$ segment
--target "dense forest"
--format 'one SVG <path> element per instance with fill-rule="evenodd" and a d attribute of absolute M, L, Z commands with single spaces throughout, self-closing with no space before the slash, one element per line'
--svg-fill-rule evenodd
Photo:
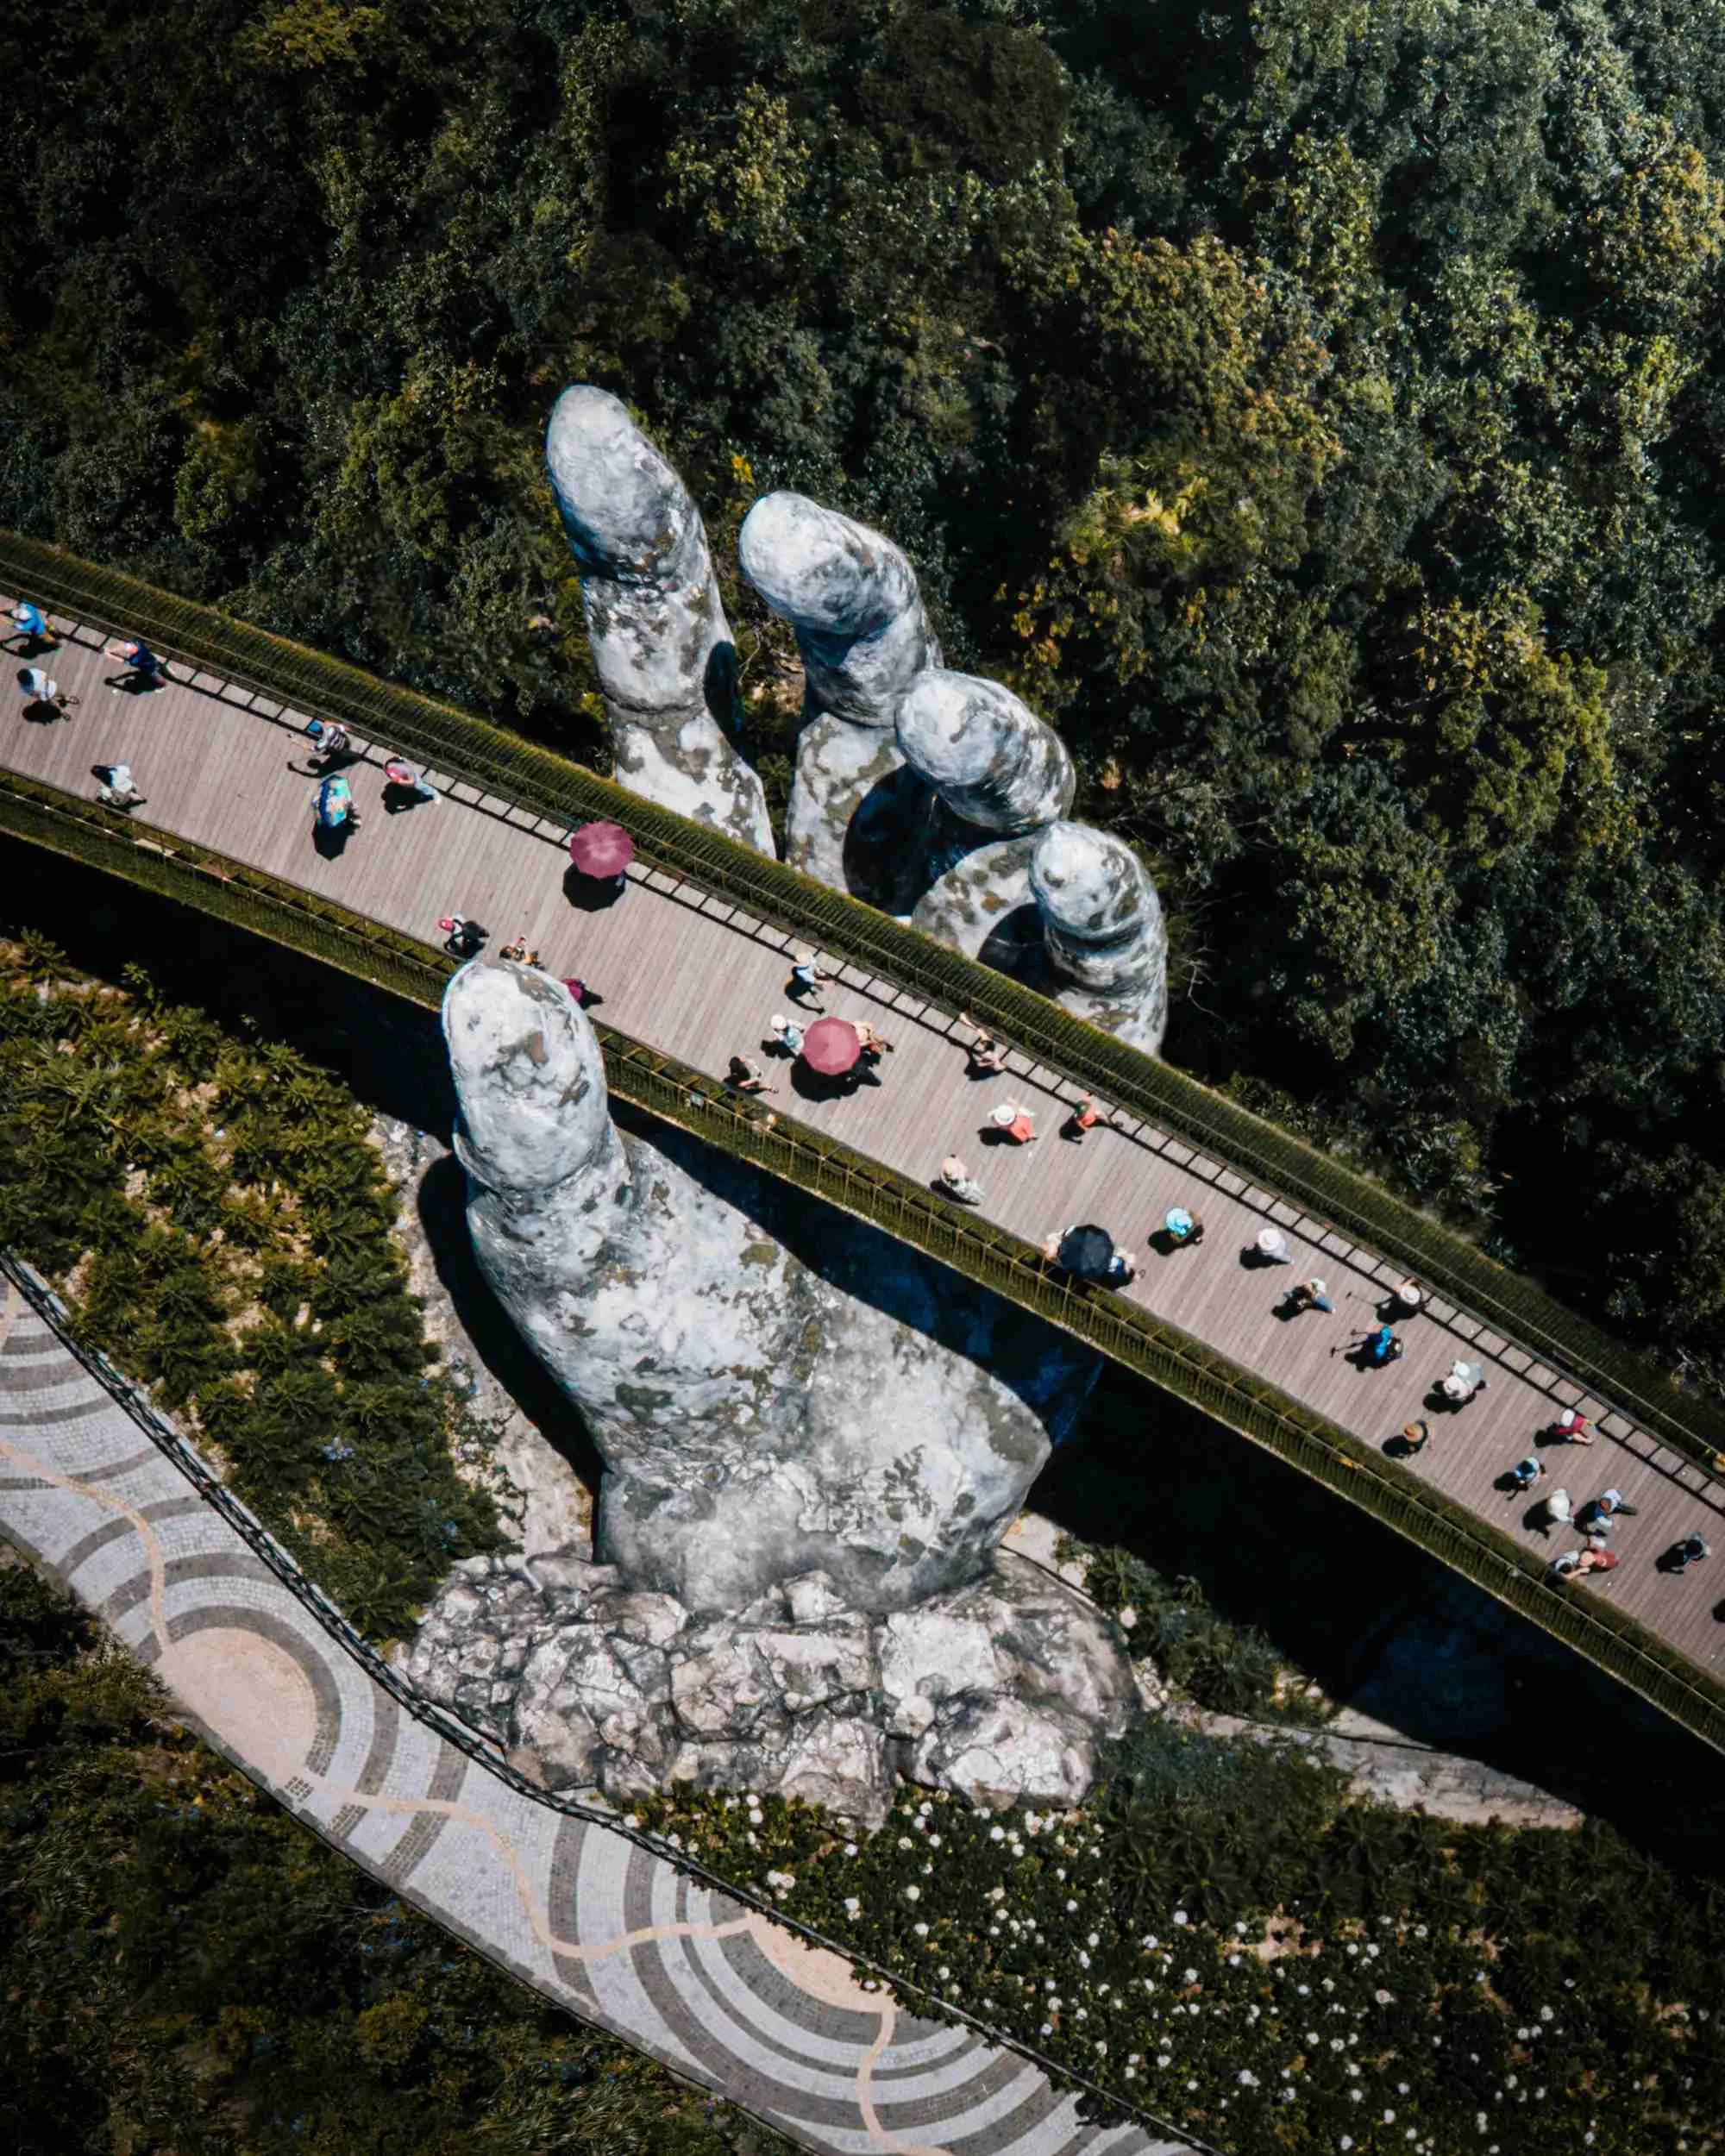
<path fill-rule="evenodd" d="M 543 416 L 562 383 L 588 378 L 623 392 L 695 485 L 721 552 L 755 490 L 799 486 L 890 530 L 915 556 L 953 660 L 1009 673 L 1073 746 L 1085 812 L 1141 845 L 1177 922 L 1172 1056 L 1387 1173 L 1672 1356 L 1725 1358 L 1725 1158 L 1717 1131 L 1725 1018 L 1720 696 L 1725 16 L 1665 0 L 18 0 L 0 37 L 12 106 L 0 154 L 0 519 L 209 598 L 593 755 L 601 749 L 574 582 L 537 468 Z M 782 669 L 751 600 L 734 592 L 754 751 L 783 768 Z"/>

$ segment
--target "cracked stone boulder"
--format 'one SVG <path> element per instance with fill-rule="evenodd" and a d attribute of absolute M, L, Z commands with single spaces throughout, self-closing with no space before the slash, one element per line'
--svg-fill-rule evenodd
<path fill-rule="evenodd" d="M 918 674 L 941 662 L 939 648 L 926 619 L 914 572 L 901 551 L 883 536 L 800 494 L 781 491 L 754 504 L 739 532 L 738 559 L 743 575 L 795 632 L 806 674 L 805 712 L 787 822 L 787 859 L 806 873 L 895 913 L 907 913 L 927 881 L 925 858 L 936 800 L 931 787 L 907 766 L 894 730 L 900 696 Z"/>
<path fill-rule="evenodd" d="M 505 1746 L 515 1764 L 553 1789 L 595 1789 L 617 1800 L 669 1783 L 774 1790 L 873 1824 L 885 1815 L 896 1772 L 984 1804 L 1078 1802 L 1094 1778 L 1098 1743 L 1125 1728 L 1135 1704 L 1134 1678 L 1104 1618 L 1067 1588 L 1023 1559 L 1000 1551 L 980 1578 L 908 1611 L 873 1619 L 850 1608 L 829 1574 L 806 1572 L 732 1614 L 697 1617 L 669 1596 L 629 1589 L 616 1570 L 572 1554 L 525 1560 L 478 1557 L 460 1564 L 423 1620 L 406 1661 L 409 1680 Z"/>
<path fill-rule="evenodd" d="M 1060 820 L 1039 833 L 1030 860 L 1029 885 L 1041 918 L 1043 945 L 1049 978 L 1038 984 L 1075 1014 L 1153 1055 L 1160 1047 L 1167 1020 L 1167 932 L 1155 887 L 1133 853 L 1122 842 L 1085 825 Z"/>
<path fill-rule="evenodd" d="M 936 667 L 916 676 L 900 701 L 896 723 L 897 741 L 908 765 L 936 792 L 938 805 L 925 870 L 932 880 L 913 910 L 914 925 L 975 957 L 1002 920 L 1032 903 L 1029 871 L 1036 832 L 1067 813 L 1076 786 L 1070 759 L 1058 736 L 1001 684 Z"/>
<path fill-rule="evenodd" d="M 700 517 L 681 479 L 635 424 L 619 398 L 599 388 L 580 384 L 562 392 L 548 423 L 545 452 L 548 473 L 581 580 L 584 611 L 612 733 L 616 777 L 632 790 L 771 855 L 775 847 L 761 780 L 732 747 L 724 730 L 735 724 L 737 661 Z"/>
<path fill-rule="evenodd" d="M 455 1148 L 468 1176 L 467 1219 L 479 1263 L 517 1326 L 580 1407 L 605 1462 L 595 1545 L 630 1589 L 672 1595 L 692 1614 L 733 1614 L 801 1573 L 824 1571 L 850 1608 L 879 1614 L 975 1580 L 1058 1437 L 1070 1426 L 1097 1367 L 1088 1352 L 880 1232 L 833 1218 L 816 1203 L 693 1144 L 621 1138 L 611 1120 L 600 1052 L 590 1024 L 559 982 L 525 967 L 480 959 L 455 975 L 442 1017 L 461 1112 Z"/>

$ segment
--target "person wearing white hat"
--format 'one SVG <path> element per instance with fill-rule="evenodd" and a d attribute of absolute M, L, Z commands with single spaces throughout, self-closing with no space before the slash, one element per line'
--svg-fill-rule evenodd
<path fill-rule="evenodd" d="M 1032 1112 L 1022 1106 L 1003 1101 L 990 1111 L 991 1120 L 1011 1144 L 1020 1144 L 1034 1141 L 1036 1138 Z"/>
<path fill-rule="evenodd" d="M 775 1047 L 787 1056 L 794 1058 L 801 1053 L 805 1038 L 805 1028 L 795 1020 L 783 1014 L 774 1014 L 769 1020 L 769 1032 Z"/>
<path fill-rule="evenodd" d="M 1285 1237 L 1279 1228 L 1270 1225 L 1258 1232 L 1252 1247 L 1259 1262 L 1265 1263 L 1291 1263 L 1293 1254 Z"/>
<path fill-rule="evenodd" d="M 964 1162 L 955 1154 L 947 1156 L 942 1163 L 938 1178 L 941 1188 L 957 1202 L 969 1206 L 981 1205 L 984 1195 L 981 1185 L 971 1176 Z"/>

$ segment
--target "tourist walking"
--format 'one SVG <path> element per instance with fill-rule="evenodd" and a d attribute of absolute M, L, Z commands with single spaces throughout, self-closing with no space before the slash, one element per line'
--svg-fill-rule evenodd
<path fill-rule="evenodd" d="M 1405 1317 L 1411 1316 L 1418 1312 L 1425 1301 L 1425 1291 L 1414 1279 L 1407 1278 L 1399 1282 L 1392 1293 L 1392 1300 L 1399 1313 Z"/>
<path fill-rule="evenodd" d="M 170 678 L 166 662 L 141 637 L 122 638 L 104 647 L 104 656 L 122 661 L 128 671 L 124 679 L 110 684 L 111 693 L 152 692 L 166 684 Z"/>
<path fill-rule="evenodd" d="M 445 948 L 450 954 L 466 960 L 475 956 L 488 938 L 488 931 L 479 924 L 456 913 L 439 920 L 438 927 L 446 932 Z"/>
<path fill-rule="evenodd" d="M 1544 1511 L 1546 1522 L 1549 1526 L 1571 1524 L 1572 1514 L 1571 1498 L 1565 1489 L 1559 1487 L 1552 1490 L 1545 1501 Z"/>
<path fill-rule="evenodd" d="M 1638 1508 L 1626 1503 L 1620 1491 L 1611 1488 L 1584 1505 L 1578 1519 L 1578 1523 L 1590 1534 L 1609 1534 L 1614 1521 L 1617 1516 L 1634 1517 Z"/>
<path fill-rule="evenodd" d="M 22 640 L 27 652 L 41 647 L 53 648 L 60 641 L 43 611 L 27 600 L 21 598 L 9 611 L 14 630 L 5 641 L 10 642 Z"/>
<path fill-rule="evenodd" d="M 990 1121 L 1006 1141 L 1016 1145 L 1035 1142 L 1038 1137 L 1033 1125 L 1032 1112 L 1023 1105 L 1003 1101 L 990 1111 Z"/>
<path fill-rule="evenodd" d="M 1162 1232 L 1172 1244 L 1178 1247 L 1195 1246 L 1202 1242 L 1206 1231 L 1201 1218 L 1182 1206 L 1176 1206 L 1166 1210 Z"/>
<path fill-rule="evenodd" d="M 106 805 L 118 809 L 130 809 L 145 805 L 146 799 L 136 787 L 130 766 L 123 762 L 104 767 L 106 775 L 97 792 L 97 799 Z"/>
<path fill-rule="evenodd" d="M 1449 1370 L 1440 1382 L 1439 1389 L 1446 1400 L 1455 1405 L 1466 1404 L 1487 1387 L 1487 1380 L 1482 1365 L 1458 1358 L 1452 1363 Z"/>
<path fill-rule="evenodd" d="M 894 1052 L 893 1044 L 880 1035 L 870 1023 L 861 1020 L 851 1020 L 862 1052 L 872 1061 L 878 1062 L 882 1054 Z"/>
<path fill-rule="evenodd" d="M 311 743 L 311 754 L 318 761 L 318 768 L 326 772 L 331 770 L 339 761 L 350 758 L 351 737 L 348 730 L 340 724 L 312 718 L 304 730 Z"/>
<path fill-rule="evenodd" d="M 1091 1096 L 1084 1095 L 1074 1105 L 1070 1116 L 1062 1131 L 1062 1136 L 1074 1144 L 1082 1144 L 1088 1131 L 1102 1119 L 1102 1113 Z"/>
<path fill-rule="evenodd" d="M 982 1027 L 967 1013 L 961 1013 L 959 1022 L 975 1029 L 975 1037 L 967 1047 L 967 1075 L 972 1077 L 1003 1074 L 1007 1068 L 1005 1044 Z"/>
<path fill-rule="evenodd" d="M 815 953 L 806 949 L 794 951 L 787 993 L 819 1013 L 824 1013 L 825 1006 L 820 997 L 820 990 L 829 983 L 830 977 L 820 967 Z"/>
<path fill-rule="evenodd" d="M 1261 1264 L 1285 1264 L 1293 1263 L 1293 1251 L 1281 1229 L 1271 1225 L 1259 1231 L 1243 1255 L 1251 1263 Z"/>
<path fill-rule="evenodd" d="M 43 668 L 25 667 L 17 669 L 16 677 L 22 705 L 26 711 L 46 706 L 62 715 L 78 705 L 81 699 L 62 690 Z"/>
<path fill-rule="evenodd" d="M 1405 1454 L 1417 1454 L 1423 1451 L 1432 1435 L 1431 1424 L 1421 1418 L 1405 1426 L 1400 1434 L 1401 1441 L 1400 1450 Z"/>
<path fill-rule="evenodd" d="M 736 1090 L 749 1094 L 773 1093 L 778 1089 L 776 1083 L 768 1081 L 759 1066 L 748 1057 L 739 1055 L 732 1055 L 729 1062 L 728 1081 Z"/>
<path fill-rule="evenodd" d="M 791 1059 L 801 1055 L 806 1037 L 804 1027 L 794 1018 L 780 1014 L 774 1014 L 769 1020 L 769 1034 L 774 1050 Z"/>
<path fill-rule="evenodd" d="M 1528 1455 L 1509 1470 L 1509 1478 L 1515 1492 L 1524 1494 L 1548 1472 L 1545 1463 L 1534 1455 Z"/>
<path fill-rule="evenodd" d="M 1593 1445 L 1594 1439 L 1589 1430 L 1587 1418 L 1571 1407 L 1564 1411 L 1551 1426 L 1549 1434 L 1553 1441 L 1588 1445 Z"/>
<path fill-rule="evenodd" d="M 391 757 L 384 763 L 384 775 L 386 787 L 398 796 L 404 793 L 411 795 L 412 802 L 425 801 L 434 802 L 441 799 L 423 774 L 417 774 L 412 767 L 401 759 Z M 405 802 L 398 802 L 399 806 L 410 805 Z"/>
<path fill-rule="evenodd" d="M 1308 1308 L 1333 1313 L 1335 1306 L 1328 1293 L 1327 1282 L 1321 1278 L 1314 1276 L 1290 1286 L 1284 1297 L 1284 1305 L 1296 1315 Z"/>
<path fill-rule="evenodd" d="M 1401 1358 L 1404 1352 L 1404 1345 L 1389 1325 L 1384 1324 L 1354 1335 L 1349 1344 L 1349 1352 L 1357 1355 L 1364 1367 L 1380 1368 Z"/>
<path fill-rule="evenodd" d="M 1700 1532 L 1692 1532 L 1674 1545 L 1667 1558 L 1667 1569 L 1676 1574 L 1684 1573 L 1690 1564 L 1705 1559 L 1710 1555 L 1710 1546 Z"/>
<path fill-rule="evenodd" d="M 356 830 L 361 827 L 361 819 L 354 805 L 349 783 L 343 775 L 325 776 L 315 790 L 312 798 L 317 826 L 324 831 Z"/>
<path fill-rule="evenodd" d="M 982 1204 L 984 1194 L 981 1185 L 970 1174 L 964 1162 L 957 1154 L 949 1156 L 942 1162 L 938 1178 L 939 1185 L 945 1193 L 959 1203 L 972 1206 Z"/>

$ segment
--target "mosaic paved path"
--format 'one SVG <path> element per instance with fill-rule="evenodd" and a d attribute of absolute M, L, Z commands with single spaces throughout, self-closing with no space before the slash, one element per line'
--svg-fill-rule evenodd
<path fill-rule="evenodd" d="M 213 1743 L 298 1818 L 429 1915 L 547 1996 L 813 2148 L 857 2156 L 1176 2156 L 1176 2147 L 1133 2127 L 1089 2128 L 1035 2066 L 959 2025 L 920 2019 L 860 1986 L 849 1963 L 694 1882 L 621 1835 L 535 1800 L 414 1720 L 250 1548 L 136 1422 L 85 1369 L 9 1280 L 0 1282 L 0 1529 L 72 1589 L 164 1683 Z"/>

